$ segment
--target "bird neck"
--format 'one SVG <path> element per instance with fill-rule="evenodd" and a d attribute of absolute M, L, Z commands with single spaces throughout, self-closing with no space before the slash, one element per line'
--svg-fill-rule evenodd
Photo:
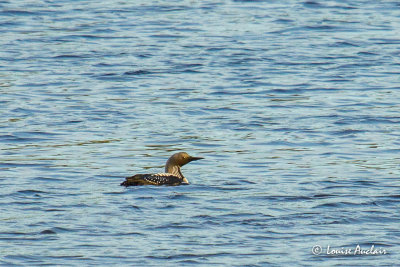
<path fill-rule="evenodd" d="M 170 173 L 180 178 L 180 180 L 181 178 L 183 183 L 189 184 L 188 180 L 184 177 L 179 166 L 177 165 L 175 165 L 167 164 L 165 168 L 165 172 L 168 173 Z"/>
<path fill-rule="evenodd" d="M 170 173 L 182 179 L 184 178 L 183 174 L 182 174 L 179 166 L 175 165 L 166 165 L 165 170 L 166 173 Z"/>

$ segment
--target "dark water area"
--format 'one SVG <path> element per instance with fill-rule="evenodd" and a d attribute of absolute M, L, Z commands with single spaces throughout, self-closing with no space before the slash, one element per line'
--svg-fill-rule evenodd
<path fill-rule="evenodd" d="M 88 265 L 173 266 L 394 266 L 400 262 L 399 206 L 400 202 L 399 162 L 400 140 L 400 4 L 396 1 L 109 1 L 0 1 L 0 266 L 84 266 Z M 160 172 L 169 156 L 179 151 L 206 158 L 184 166 L 183 171 L 191 185 L 177 187 L 120 187 L 124 177 L 139 173 Z"/>

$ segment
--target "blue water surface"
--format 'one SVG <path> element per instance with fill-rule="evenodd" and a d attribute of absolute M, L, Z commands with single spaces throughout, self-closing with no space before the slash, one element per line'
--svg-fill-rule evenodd
<path fill-rule="evenodd" d="M 400 6 L 398 1 L 345 0 L 329 1 L 251 1 L 247 0 L 105 1 L 6 1 L 0 3 L 0 265 L 9 266 L 268 266 L 394 266 L 400 262 L 399 206 L 400 202 L 399 166 L 400 138 Z M 183 171 L 191 185 L 178 187 L 120 187 L 124 177 L 137 173 L 160 172 L 169 156 L 179 151 L 206 158 L 184 166 Z"/>

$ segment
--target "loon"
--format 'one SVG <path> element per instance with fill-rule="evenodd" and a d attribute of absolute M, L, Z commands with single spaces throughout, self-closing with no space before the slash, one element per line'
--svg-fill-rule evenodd
<path fill-rule="evenodd" d="M 193 157 L 185 152 L 180 152 L 172 155 L 167 161 L 165 167 L 165 173 L 149 174 L 137 174 L 131 177 L 127 177 L 125 181 L 121 183 L 121 186 L 126 186 L 153 185 L 169 185 L 174 186 L 184 184 L 189 184 L 188 180 L 184 177 L 182 173 L 180 168 L 186 164 L 192 161 L 203 159 L 202 157 Z"/>

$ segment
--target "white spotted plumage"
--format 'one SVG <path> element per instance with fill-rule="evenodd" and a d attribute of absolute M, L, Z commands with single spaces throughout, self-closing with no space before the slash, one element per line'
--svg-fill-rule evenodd
<path fill-rule="evenodd" d="M 159 173 L 155 174 L 152 174 L 144 175 L 143 179 L 149 182 L 154 183 L 158 185 L 160 185 L 167 184 L 165 185 L 172 184 L 179 184 L 183 181 L 180 178 L 172 174 L 168 173 Z"/>

